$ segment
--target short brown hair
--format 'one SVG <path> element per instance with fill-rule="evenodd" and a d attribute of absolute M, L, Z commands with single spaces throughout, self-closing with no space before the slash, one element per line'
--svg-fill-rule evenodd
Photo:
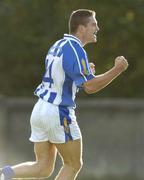
<path fill-rule="evenodd" d="M 95 16 L 96 12 L 95 14 L 95 11 L 90 10 L 86 9 L 79 9 L 77 10 L 72 12 L 69 19 L 69 33 L 76 33 L 77 29 L 79 25 L 83 25 L 86 26 L 89 21 L 89 17 L 94 16 Z"/>

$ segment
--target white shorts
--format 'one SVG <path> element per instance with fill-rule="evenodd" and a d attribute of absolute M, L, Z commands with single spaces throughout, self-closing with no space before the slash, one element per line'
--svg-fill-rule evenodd
<path fill-rule="evenodd" d="M 57 106 L 41 99 L 39 99 L 37 103 L 35 105 L 32 112 L 30 121 L 31 125 L 31 134 L 30 141 L 35 142 L 40 142 L 49 141 L 52 143 L 64 143 L 70 141 L 68 140 L 73 140 L 80 139 L 81 137 L 81 133 L 79 127 L 77 123 L 74 109 L 61 106 Z"/>

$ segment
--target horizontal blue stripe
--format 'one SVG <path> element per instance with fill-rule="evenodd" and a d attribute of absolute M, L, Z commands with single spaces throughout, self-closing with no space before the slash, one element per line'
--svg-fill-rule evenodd
<path fill-rule="evenodd" d="M 34 94 L 37 94 L 38 91 L 43 88 L 44 85 L 42 84 L 40 84 L 36 89 L 34 92 Z"/>
<path fill-rule="evenodd" d="M 43 98 L 48 92 L 48 90 L 45 90 L 41 95 L 40 93 L 40 98 L 42 98 L 43 100 Z"/>
<path fill-rule="evenodd" d="M 53 103 L 56 97 L 57 93 L 53 92 L 52 93 L 51 91 L 50 96 L 48 100 L 48 102 Z"/>
<path fill-rule="evenodd" d="M 37 93 L 40 89 L 41 88 L 37 88 L 34 92 L 34 94 L 38 94 Z"/>
<path fill-rule="evenodd" d="M 43 77 L 43 81 L 46 82 L 53 83 L 53 79 L 50 77 Z"/>

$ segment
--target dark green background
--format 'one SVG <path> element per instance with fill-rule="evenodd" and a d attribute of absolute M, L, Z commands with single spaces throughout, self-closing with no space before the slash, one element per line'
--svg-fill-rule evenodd
<path fill-rule="evenodd" d="M 63 36 L 63 33 L 68 33 L 68 20 L 71 12 L 79 8 L 88 8 L 96 11 L 98 23 L 100 30 L 98 34 L 98 40 L 97 44 L 91 44 L 86 46 L 85 48 L 89 56 L 89 59 L 96 64 L 96 73 L 99 74 L 103 73 L 112 67 L 116 56 L 123 55 L 128 59 L 130 65 L 127 71 L 123 73 L 120 77 L 105 89 L 98 93 L 90 96 L 93 97 L 109 97 L 142 98 L 144 97 L 144 31 L 144 0 L 56 0 L 1 0 L 0 3 L 0 94 L 8 96 L 33 96 L 33 92 L 36 86 L 41 82 L 41 78 L 44 70 L 44 60 L 47 52 L 52 43 Z M 79 96 L 87 96 L 83 91 Z"/>

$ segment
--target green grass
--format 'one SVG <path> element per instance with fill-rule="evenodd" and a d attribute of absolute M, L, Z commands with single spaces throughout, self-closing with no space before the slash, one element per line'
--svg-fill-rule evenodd
<path fill-rule="evenodd" d="M 78 176 L 77 180 L 142 180 L 142 178 L 139 178 L 135 176 L 130 175 L 132 176 L 120 176 L 122 177 L 114 176 L 109 176 L 98 178 L 92 176 L 79 178 Z"/>

